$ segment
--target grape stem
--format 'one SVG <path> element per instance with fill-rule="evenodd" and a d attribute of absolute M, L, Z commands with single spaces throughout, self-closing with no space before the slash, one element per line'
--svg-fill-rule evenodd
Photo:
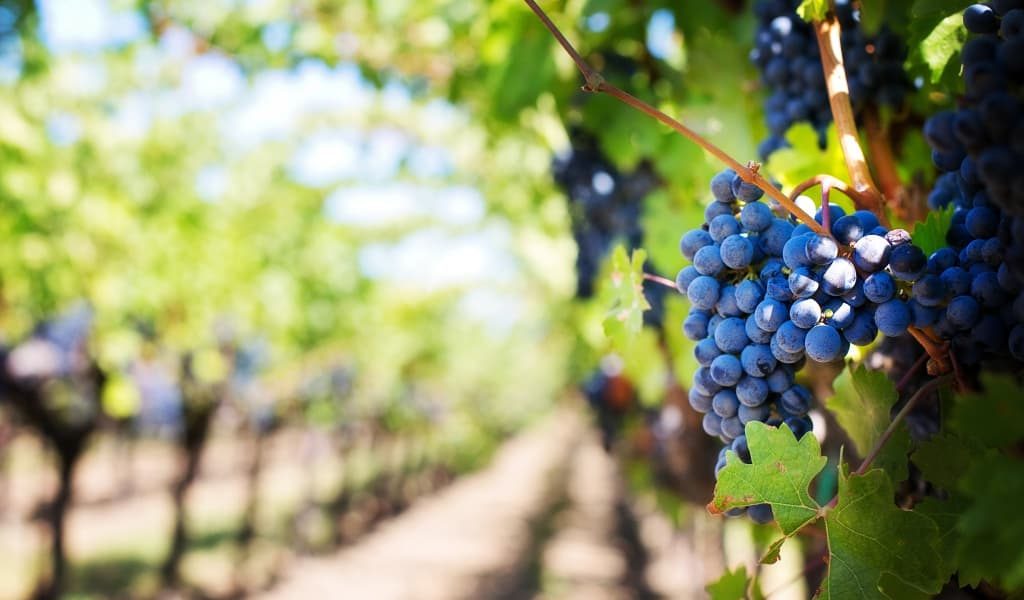
<path fill-rule="evenodd" d="M 909 383 L 914 375 L 923 367 L 929 358 L 928 353 L 923 353 L 915 362 L 911 368 L 904 374 L 896 385 L 896 391 L 899 392 L 903 390 Z"/>
<path fill-rule="evenodd" d="M 854 203 L 857 209 L 868 209 L 869 202 L 865 196 L 849 186 L 841 180 L 830 175 L 824 174 L 818 174 L 798 184 L 790 193 L 789 198 L 795 202 L 796 198 L 808 190 L 820 185 L 823 186 L 827 185 L 833 189 L 849 197 Z"/>
<path fill-rule="evenodd" d="M 643 101 L 607 82 L 602 75 L 588 64 L 534 0 L 524 0 L 570 57 L 584 78 L 585 84 L 582 88 L 586 92 L 604 93 L 659 121 L 698 145 L 729 167 L 740 176 L 743 181 L 753 184 L 779 203 L 791 214 L 819 234 L 830 237 L 829 233 L 809 215 L 802 210 L 783 193 L 759 173 L 759 164 L 752 162 L 746 165 L 742 164 L 716 145 L 682 123 Z"/>
<path fill-rule="evenodd" d="M 832 188 L 830 181 L 826 180 L 821 183 L 821 205 L 822 225 L 826 230 L 831 231 L 832 226 L 831 219 L 831 213 L 829 203 L 830 192 Z"/>
<path fill-rule="evenodd" d="M 918 401 L 952 379 L 951 375 L 944 376 L 934 379 L 923 385 L 914 393 L 895 416 L 864 459 L 854 474 L 859 475 L 866 473 L 885 445 L 895 432 L 899 425 L 910 412 Z"/>
<path fill-rule="evenodd" d="M 928 370 L 929 374 L 934 375 L 940 375 L 948 373 L 952 368 L 949 361 L 948 344 L 944 344 L 937 341 L 924 330 L 914 327 L 908 327 L 907 330 L 925 350 L 931 359 Z"/>
<path fill-rule="evenodd" d="M 655 274 L 644 272 L 643 275 L 643 279 L 649 281 L 674 289 L 677 289 L 674 281 L 664 277 Z"/>
<path fill-rule="evenodd" d="M 864 197 L 867 209 L 872 211 L 883 223 L 887 223 L 882 204 L 882 196 L 873 180 L 863 151 L 860 145 L 858 132 L 849 95 L 849 88 L 842 57 L 840 24 L 833 14 L 826 19 L 814 22 L 814 28 L 819 48 L 832 114 L 839 136 L 839 140 L 853 188 Z"/>

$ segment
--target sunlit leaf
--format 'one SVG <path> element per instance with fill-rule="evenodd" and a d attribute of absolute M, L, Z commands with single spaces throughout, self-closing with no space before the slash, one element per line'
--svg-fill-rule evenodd
<path fill-rule="evenodd" d="M 773 515 L 785 534 L 790 535 L 818 518 L 820 509 L 808 491 L 811 481 L 824 467 L 827 459 L 821 455 L 819 444 L 813 435 L 804 435 L 799 442 L 787 427 L 772 427 L 756 421 L 747 424 L 746 433 L 753 464 L 745 464 L 735 453 L 729 452 L 726 466 L 719 474 L 714 497 L 708 508 L 712 513 L 723 513 L 731 508 L 767 503 L 772 505 Z"/>

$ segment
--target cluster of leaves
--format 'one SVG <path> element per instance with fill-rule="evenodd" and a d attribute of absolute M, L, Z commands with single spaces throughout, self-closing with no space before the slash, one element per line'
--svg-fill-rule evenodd
<path fill-rule="evenodd" d="M 844 597 L 925 598 L 937 593 L 955 572 L 961 585 L 978 585 L 983 581 L 1013 590 L 1024 586 L 1024 554 L 1018 541 L 1024 532 L 1008 508 L 1022 491 L 1020 473 L 1024 465 L 1015 451 L 1024 440 L 1024 411 L 1015 397 L 1020 382 L 1010 377 L 987 377 L 984 392 L 947 399 L 950 416 L 943 433 L 914 447 L 901 426 L 868 471 L 852 472 L 848 463 L 840 463 L 838 492 L 832 501 L 821 503 L 808 490 L 827 466 L 817 438 L 807 435 L 797 441 L 789 430 L 751 422 L 746 429 L 753 463 L 745 464 L 731 451 L 708 509 L 717 513 L 764 502 L 770 503 L 783 536 L 770 546 L 761 562 L 767 565 L 777 560 L 783 543 L 806 528 L 822 528 L 828 547 L 822 559 L 829 568 L 819 593 L 821 598 Z M 836 394 L 827 404 L 861 456 L 875 446 L 890 422 L 889 416 L 898 393 L 884 374 L 852 367 L 836 383 Z M 908 477 L 908 458 L 935 490 L 909 510 L 894 505 L 894 486 Z M 729 573 L 719 583 L 714 598 L 744 597 L 746 586 L 738 596 L 726 592 L 728 581 L 741 579 L 737 573 Z"/>

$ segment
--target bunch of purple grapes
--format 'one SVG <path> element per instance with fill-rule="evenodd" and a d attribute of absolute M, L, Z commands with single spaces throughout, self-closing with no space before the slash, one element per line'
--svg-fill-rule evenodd
<path fill-rule="evenodd" d="M 704 432 L 725 442 L 715 473 L 725 466 L 725 452 L 732 449 L 747 463 L 750 459 L 744 432 L 745 424 L 754 420 L 789 427 L 798 438 L 811 430 L 812 393 L 794 380 L 807 359 L 824 363 L 842 359 L 852 345 L 869 345 L 879 334 L 896 337 L 918 322 L 919 305 L 911 298 L 913 280 L 917 279 L 927 259 L 904 230 L 886 230 L 869 210 L 847 215 L 835 204 L 817 212 L 814 220 L 825 225 L 831 236 L 820 234 L 760 201 L 763 192 L 728 169 L 712 178 L 711 190 L 715 200 L 706 209 L 704 226 L 686 233 L 679 244 L 682 253 L 692 264 L 682 269 L 676 279 L 677 289 L 690 300 L 691 309 L 683 325 L 684 335 L 696 342 L 694 353 L 699 365 L 689 391 L 690 406 L 704 414 Z M 814 213 L 816 208 L 812 200 L 802 196 L 797 203 L 806 213 Z M 751 515 L 758 521 L 765 515 L 762 508 Z"/>
<path fill-rule="evenodd" d="M 644 198 L 659 185 L 657 178 L 649 164 L 642 163 L 631 173 L 621 173 L 603 153 L 593 135 L 575 128 L 570 134 L 572 145 L 568 152 L 555 158 L 552 168 L 555 181 L 566 195 L 570 205 L 573 235 L 577 243 L 577 298 L 591 298 L 596 290 L 594 284 L 603 261 L 616 242 L 623 242 L 628 249 L 640 247 L 643 240 L 643 231 L 640 223 L 641 207 Z M 643 315 L 647 324 L 659 327 L 662 319 L 665 289 L 661 286 L 652 284 L 645 287 L 645 294 L 652 308 Z M 645 270 L 654 272 L 648 264 Z"/>
<path fill-rule="evenodd" d="M 987 360 L 1024 360 L 1024 173 L 1018 166 L 1024 158 L 1024 116 L 1021 93 L 1024 82 L 1024 1 L 1002 1 L 968 6 L 963 15 L 965 27 L 974 34 L 961 51 L 965 92 L 958 110 L 937 113 L 926 122 L 923 133 L 931 146 L 933 162 L 942 172 L 928 200 L 932 208 L 954 207 L 953 219 L 946 240 L 949 245 L 932 254 L 914 291 L 917 302 L 928 308 L 930 324 L 942 339 L 951 340 L 957 360 L 970 366 Z"/>
<path fill-rule="evenodd" d="M 818 45 L 811 25 L 800 18 L 795 12 L 800 0 L 759 0 L 753 7 L 759 23 L 750 60 L 759 68 L 762 82 L 769 93 L 764 104 L 769 136 L 758 149 L 762 158 L 787 145 L 784 135 L 792 125 L 808 121 L 818 132 L 820 145 L 824 148 L 826 131 L 832 118 Z M 859 28 L 859 14 L 849 2 L 837 2 L 835 9 L 842 31 L 841 40 L 851 100 L 855 109 L 859 111 L 870 104 L 898 107 L 913 88 L 901 65 L 907 57 L 906 47 L 900 38 L 884 27 L 874 37 L 866 34 Z"/>

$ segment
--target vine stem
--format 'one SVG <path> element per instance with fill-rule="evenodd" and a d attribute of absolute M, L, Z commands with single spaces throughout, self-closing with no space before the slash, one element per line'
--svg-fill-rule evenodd
<path fill-rule="evenodd" d="M 789 198 L 795 202 L 796 198 L 808 190 L 820 185 L 823 186 L 827 184 L 833 189 L 845 195 L 850 198 L 858 209 L 868 209 L 869 202 L 864 195 L 853 189 L 840 179 L 826 174 L 818 174 L 798 184 L 790 193 Z"/>
<path fill-rule="evenodd" d="M 655 274 L 644 272 L 643 275 L 643 279 L 649 281 L 674 289 L 677 289 L 674 281 L 664 277 Z"/>
<path fill-rule="evenodd" d="M 872 178 L 864 153 L 860 145 L 857 128 L 849 95 L 849 88 L 842 57 L 840 24 L 833 14 L 826 19 L 814 22 L 814 28 L 819 48 L 832 113 L 839 135 L 839 140 L 853 187 L 867 202 L 867 206 L 881 221 L 886 221 L 880 193 Z"/>
<path fill-rule="evenodd" d="M 895 432 L 899 425 L 914 407 L 919 400 L 952 379 L 952 375 L 945 375 L 930 381 L 917 390 L 895 416 L 864 459 L 854 474 L 859 475 L 865 474 L 885 445 Z"/>
<path fill-rule="evenodd" d="M 720 148 L 687 126 L 643 101 L 607 82 L 602 75 L 588 64 L 534 0 L 524 0 L 571 58 L 585 79 L 584 91 L 607 94 L 661 122 L 693 142 L 725 164 L 738 174 L 744 182 L 753 184 L 782 205 L 787 211 L 821 235 L 831 237 L 829 233 L 809 215 L 801 209 L 782 192 L 759 173 L 758 163 L 742 164 Z"/>

